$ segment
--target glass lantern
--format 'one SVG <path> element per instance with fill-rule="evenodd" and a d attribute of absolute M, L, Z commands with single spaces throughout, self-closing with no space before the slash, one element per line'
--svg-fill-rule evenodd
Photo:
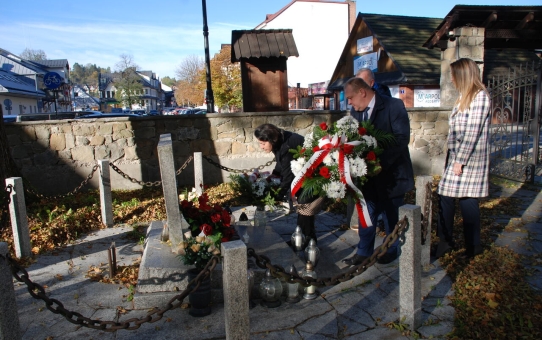
<path fill-rule="evenodd" d="M 317 276 L 312 263 L 311 261 L 307 261 L 305 269 L 301 272 L 301 277 L 304 278 L 311 277 L 309 278 L 317 279 Z M 315 299 L 318 295 L 316 288 L 316 286 L 311 285 L 309 286 L 304 288 L 304 293 L 303 298 L 308 300 Z"/>
<path fill-rule="evenodd" d="M 265 208 L 265 206 L 257 206 L 254 215 L 254 226 L 257 227 L 265 227 L 267 223 L 267 218 Z"/>
<path fill-rule="evenodd" d="M 303 247 L 305 243 L 305 237 L 301 230 L 301 226 L 297 226 L 294 232 L 291 237 L 291 243 L 292 247 L 295 252 L 299 252 L 303 250 Z"/>
<path fill-rule="evenodd" d="M 300 301 L 299 290 L 299 283 L 295 282 L 287 282 L 287 297 L 286 302 L 292 303 L 296 303 Z M 296 269 L 294 265 L 292 264 L 289 269 L 288 272 L 289 273 L 291 278 L 298 278 L 297 270 Z"/>
<path fill-rule="evenodd" d="M 273 277 L 269 269 L 267 269 L 266 273 L 264 278 L 260 284 L 259 289 L 260 296 L 262 299 L 262 305 L 266 307 L 271 308 L 279 307 L 281 304 L 280 298 L 282 294 L 282 284 L 278 278 Z"/>
<path fill-rule="evenodd" d="M 316 241 L 314 239 L 310 239 L 308 246 L 305 249 L 305 259 L 306 261 L 310 261 L 313 265 L 313 267 L 316 267 L 319 259 L 320 254 L 320 250 L 319 249 L 316 245 Z"/>
<path fill-rule="evenodd" d="M 241 240 L 246 244 L 248 244 L 249 240 L 248 227 L 251 227 L 251 224 L 243 208 L 243 210 L 240 216 L 239 220 L 235 225 L 238 234 Z"/>

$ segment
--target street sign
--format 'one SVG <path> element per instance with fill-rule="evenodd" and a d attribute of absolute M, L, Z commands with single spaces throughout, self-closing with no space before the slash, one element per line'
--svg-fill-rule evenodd
<path fill-rule="evenodd" d="M 54 72 L 49 72 L 45 74 L 44 78 L 44 82 L 45 86 L 49 89 L 55 89 L 61 86 L 63 82 L 63 79 L 58 73 Z"/>

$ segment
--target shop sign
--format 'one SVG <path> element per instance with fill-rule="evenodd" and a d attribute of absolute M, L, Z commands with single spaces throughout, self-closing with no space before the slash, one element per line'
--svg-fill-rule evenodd
<path fill-rule="evenodd" d="M 414 89 L 414 107 L 440 107 L 440 89 Z"/>

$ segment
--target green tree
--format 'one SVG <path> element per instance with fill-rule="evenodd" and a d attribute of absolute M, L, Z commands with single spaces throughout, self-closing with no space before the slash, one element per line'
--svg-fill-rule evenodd
<path fill-rule="evenodd" d="M 215 105 L 221 108 L 227 107 L 229 111 L 235 111 L 242 107 L 242 91 L 241 80 L 240 63 L 235 64 L 231 63 L 231 45 L 223 45 L 222 49 L 213 58 L 210 62 L 211 70 L 211 81 L 213 90 Z"/>
<path fill-rule="evenodd" d="M 21 58 L 28 60 L 39 61 L 43 60 L 47 60 L 47 56 L 45 52 L 43 50 L 39 49 L 33 49 L 25 48 L 21 54 L 20 55 Z"/>
<path fill-rule="evenodd" d="M 131 55 L 122 54 L 120 57 L 122 59 L 116 64 L 117 72 L 116 77 L 114 77 L 115 99 L 125 107 L 130 107 L 141 100 L 140 97 L 143 91 L 143 87 L 140 76 L 136 73 L 139 67 L 134 61 Z"/>
<path fill-rule="evenodd" d="M 178 80 L 175 95 L 176 102 L 180 105 L 187 106 L 199 105 L 203 103 L 204 96 L 205 82 L 201 80 L 201 73 L 205 71 L 204 67 L 205 63 L 202 57 L 194 55 L 190 55 L 183 60 L 176 71 L 176 73 Z"/>
<path fill-rule="evenodd" d="M 172 78 L 168 76 L 161 78 L 161 82 L 167 86 L 171 87 L 175 85 L 177 81 L 176 80 L 175 78 Z"/>

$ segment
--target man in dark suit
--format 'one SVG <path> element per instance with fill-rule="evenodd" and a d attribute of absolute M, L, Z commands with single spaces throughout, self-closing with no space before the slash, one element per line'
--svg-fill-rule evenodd
<path fill-rule="evenodd" d="M 408 148 L 410 136 L 410 126 L 407 112 L 402 101 L 398 99 L 379 95 L 362 78 L 351 78 L 344 86 L 345 96 L 349 104 L 353 106 L 354 110 L 362 113 L 360 120 L 367 119 L 379 130 L 392 133 L 395 138 L 394 143 L 386 147 L 384 152 L 380 156 L 380 163 L 382 170 L 379 174 L 371 178 L 363 185 L 362 190 L 368 209 L 373 226 L 366 228 L 358 228 L 359 241 L 356 254 L 342 261 L 349 265 L 357 265 L 361 263 L 374 252 L 377 216 L 384 211 L 388 222 L 385 229 L 386 235 L 391 234 L 399 219 L 398 210 L 404 203 L 405 194 L 414 188 L 414 180 L 412 164 Z M 397 258 L 397 241 L 388 249 L 387 253 L 377 261 L 382 264 L 390 263 Z"/>

